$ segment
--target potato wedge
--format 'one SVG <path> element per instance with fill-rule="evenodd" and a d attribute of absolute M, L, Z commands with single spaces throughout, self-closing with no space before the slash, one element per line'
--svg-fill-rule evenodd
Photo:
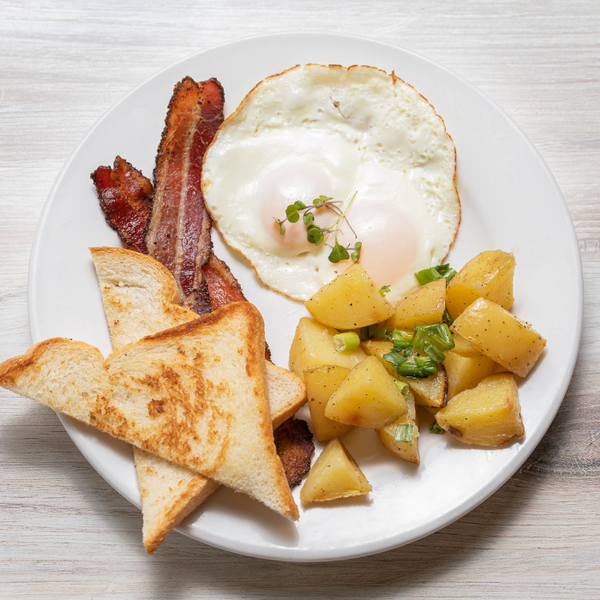
<path fill-rule="evenodd" d="M 496 364 L 493 360 L 476 351 L 475 350 L 474 355 L 466 356 L 453 349 L 445 352 L 446 357 L 444 364 L 448 379 L 448 400 L 466 389 L 471 389 L 475 387 L 484 379 L 492 374 L 495 370 Z"/>
<path fill-rule="evenodd" d="M 329 283 L 325 285 L 310 298 L 305 304 L 306 308 L 317 321 L 326 325 L 339 329 L 355 329 L 384 321 L 391 317 L 394 313 L 394 309 L 390 302 L 379 293 L 379 289 L 360 264 L 355 263 Z"/>
<path fill-rule="evenodd" d="M 322 443 L 341 436 L 351 430 L 353 426 L 329 419 L 325 415 L 325 409 L 331 395 L 335 391 L 350 372 L 348 368 L 332 365 L 307 368 L 303 371 L 307 392 L 309 410 L 311 415 L 316 440 Z"/>
<path fill-rule="evenodd" d="M 418 465 L 420 461 L 418 445 L 419 430 L 418 425 L 418 417 L 414 398 L 412 392 L 406 400 L 407 406 L 407 413 L 383 428 L 376 429 L 376 432 L 383 445 L 389 450 L 404 460 L 411 462 Z M 399 425 L 408 425 L 412 427 L 410 442 L 395 441 L 396 433 Z"/>
<path fill-rule="evenodd" d="M 380 428 L 394 421 L 399 417 L 407 412 L 406 400 L 378 358 L 374 356 L 370 356 L 353 368 L 348 375 L 331 396 L 325 409 L 325 417 L 347 424 L 370 428 Z"/>
<path fill-rule="evenodd" d="M 305 503 L 330 501 L 335 499 L 363 495 L 371 491 L 372 487 L 354 460 L 339 440 L 335 438 L 330 441 L 315 462 L 300 492 L 300 499 Z"/>
<path fill-rule="evenodd" d="M 444 314 L 446 293 L 446 281 L 443 279 L 438 279 L 422 286 L 414 291 L 396 305 L 394 315 L 389 319 L 388 324 L 398 329 L 412 329 L 418 325 L 424 325 L 441 322 Z"/>
<path fill-rule="evenodd" d="M 482 252 L 467 263 L 449 283 L 446 296 L 446 306 L 452 318 L 456 319 L 464 309 L 477 299 L 482 297 L 493 301 L 508 310 L 513 304 L 513 283 L 514 271 L 516 262 L 513 255 L 499 250 Z"/>
<path fill-rule="evenodd" d="M 446 407 L 438 411 L 435 416 L 437 423 L 463 443 L 494 447 L 502 445 L 514 438 L 524 436 L 524 428 L 520 413 L 517 384 L 513 375 L 505 372 L 485 378 L 475 389 L 466 390 L 452 398 Z"/>
<path fill-rule="evenodd" d="M 303 317 L 299 321 L 290 350 L 289 366 L 290 370 L 304 380 L 304 369 L 315 366 L 324 365 L 337 365 L 351 369 L 367 356 L 361 348 L 349 351 L 339 352 L 334 349 L 333 338 L 337 331 L 307 317 Z"/>
<path fill-rule="evenodd" d="M 546 344 L 546 340 L 530 326 L 490 300 L 480 298 L 474 302 L 455 320 L 450 329 L 467 340 L 479 351 L 508 370 L 522 377 L 526 376 L 536 363 Z"/>
<path fill-rule="evenodd" d="M 383 340 L 369 340 L 361 343 L 361 346 L 367 355 L 373 355 L 380 359 L 389 374 L 398 379 L 407 383 L 415 397 L 416 403 L 425 407 L 440 408 L 446 405 L 447 401 L 447 377 L 445 369 L 443 365 L 438 365 L 438 373 L 426 379 L 412 379 L 404 378 L 398 375 L 391 363 L 383 359 L 383 355 L 391 351 L 393 347 L 392 342 Z"/>

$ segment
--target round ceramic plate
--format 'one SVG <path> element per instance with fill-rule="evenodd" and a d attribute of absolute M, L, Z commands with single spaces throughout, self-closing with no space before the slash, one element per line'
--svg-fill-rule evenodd
<path fill-rule="evenodd" d="M 569 214 L 556 183 L 536 150 L 506 114 L 468 83 L 437 64 L 413 53 L 371 41 L 341 36 L 313 34 L 289 34 L 244 40 L 195 55 L 161 72 L 129 94 L 96 124 L 67 162 L 48 197 L 34 242 L 29 277 L 30 325 L 34 341 L 60 336 L 89 342 L 106 354 L 112 350 L 88 246 L 119 246 L 118 236 L 104 222 L 89 175 L 100 164 L 110 164 L 118 153 L 150 176 L 173 85 L 187 74 L 197 80 L 218 77 L 226 92 L 226 115 L 234 110 L 247 92 L 263 78 L 299 63 L 372 65 L 396 74 L 412 85 L 433 104 L 456 143 L 458 161 L 457 184 L 462 203 L 463 222 L 449 259 L 456 269 L 482 250 L 499 248 L 514 253 L 517 260 L 514 313 L 529 322 L 549 340 L 539 364 L 519 387 L 526 437 L 506 448 L 489 450 L 461 445 L 448 436 L 432 435 L 422 426 L 420 467 L 399 460 L 381 446 L 372 430 L 353 430 L 343 440 L 374 488 L 364 497 L 308 507 L 299 502 L 299 489 L 293 491 L 302 512 L 298 523 L 288 522 L 252 499 L 222 488 L 180 526 L 180 531 L 200 541 L 235 552 L 271 559 L 295 561 L 319 561 L 349 558 L 379 552 L 414 541 L 453 522 L 491 495 L 521 466 L 546 432 L 566 392 L 578 352 L 582 311 L 582 277 L 577 243 Z M 263 288 L 247 264 L 214 235 L 216 254 L 228 263 L 249 298 L 262 311 L 275 363 L 286 367 L 289 348 L 297 321 L 306 314 L 304 307 Z M 90 463 L 123 496 L 139 507 L 140 500 L 130 447 L 66 418 L 61 418 L 67 432 Z"/>

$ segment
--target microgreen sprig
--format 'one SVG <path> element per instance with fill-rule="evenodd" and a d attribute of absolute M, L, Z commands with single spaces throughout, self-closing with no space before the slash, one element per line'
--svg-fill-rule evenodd
<path fill-rule="evenodd" d="M 347 219 L 346 215 L 356 196 L 356 192 L 351 199 L 345 211 L 340 208 L 341 202 L 325 195 L 321 195 L 313 200 L 312 204 L 308 206 L 301 201 L 297 201 L 287 206 L 285 212 L 287 216 L 283 219 L 273 218 L 279 227 L 280 234 L 284 236 L 286 232 L 285 221 L 293 224 L 298 222 L 301 216 L 306 229 L 308 242 L 317 246 L 325 243 L 332 249 L 327 259 L 334 264 L 350 258 L 355 262 L 359 261 L 362 247 L 362 243 L 357 240 L 352 248 L 349 244 L 343 247 L 338 241 L 341 224 L 345 221 L 356 238 L 356 233 Z M 315 223 L 315 212 L 320 209 L 325 209 L 334 213 L 337 217 L 335 223 L 329 227 L 323 228 Z M 333 246 L 326 243 L 327 238 L 333 234 L 334 242 Z"/>

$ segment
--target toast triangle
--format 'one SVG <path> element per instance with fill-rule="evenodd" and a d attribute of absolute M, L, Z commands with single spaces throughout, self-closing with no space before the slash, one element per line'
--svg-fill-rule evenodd
<path fill-rule="evenodd" d="M 180 294 L 173 276 L 161 263 L 146 255 L 119 248 L 90 248 L 97 273 L 113 347 L 117 349 L 142 337 L 196 319 L 197 314 L 179 305 Z M 143 524 L 143 542 L 146 550 L 150 555 L 158 548 L 171 530 L 175 527 L 219 487 L 215 482 L 195 472 L 134 447 L 134 458 L 142 502 Z M 274 428 L 293 415 L 306 401 L 306 390 L 301 380 L 288 371 L 266 362 L 267 391 Z"/>
<path fill-rule="evenodd" d="M 257 309 L 248 302 L 237 302 L 186 324 L 149 336 L 115 351 L 105 361 L 97 349 L 84 343 L 55 338 L 34 345 L 25 355 L 6 361 L 0 365 L 0 385 L 95 427 L 113 436 L 182 466 L 192 469 L 259 500 L 288 518 L 298 519 L 298 512 L 275 448 L 267 398 L 264 350 L 264 325 Z"/>

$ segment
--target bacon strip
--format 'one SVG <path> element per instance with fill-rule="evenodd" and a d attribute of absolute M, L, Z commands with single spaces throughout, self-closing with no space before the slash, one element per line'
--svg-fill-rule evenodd
<path fill-rule="evenodd" d="M 153 212 L 146 236 L 146 244 L 150 255 L 157 259 L 173 273 L 182 293 L 184 306 L 202 314 L 211 310 L 206 301 L 208 296 L 201 267 L 208 261 L 211 251 L 210 235 L 211 221 L 205 208 L 201 190 L 202 158 L 223 120 L 224 91 L 217 79 L 211 79 L 198 84 L 188 76 L 176 85 L 170 102 L 165 125 L 158 151 L 154 180 Z"/>
<path fill-rule="evenodd" d="M 145 235 L 152 209 L 152 184 L 144 175 L 125 160 L 118 156 L 114 160 L 114 166 L 100 166 L 91 175 L 97 190 L 100 204 L 108 224 L 118 233 L 126 248 L 147 254 Z"/>

